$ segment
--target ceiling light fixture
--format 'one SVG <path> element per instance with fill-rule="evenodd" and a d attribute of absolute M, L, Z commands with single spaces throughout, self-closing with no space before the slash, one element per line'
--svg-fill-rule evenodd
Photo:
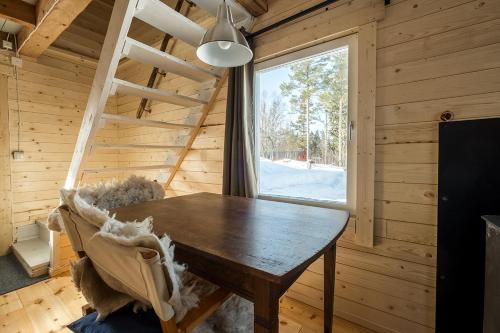
<path fill-rule="evenodd" d="M 210 65 L 218 67 L 236 67 L 244 65 L 252 59 L 253 53 L 248 44 L 245 38 L 239 30 L 235 27 L 229 6 L 224 2 L 218 7 L 217 20 L 215 25 L 206 32 L 196 52 L 199 59 Z"/>

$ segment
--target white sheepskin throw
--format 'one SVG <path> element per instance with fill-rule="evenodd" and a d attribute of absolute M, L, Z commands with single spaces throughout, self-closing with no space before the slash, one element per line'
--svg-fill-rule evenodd
<path fill-rule="evenodd" d="M 236 295 L 233 295 L 211 316 L 203 323 L 201 324 L 192 331 L 194 333 L 249 333 L 254 332 L 253 316 L 254 312 L 253 303 L 242 298 Z"/>
<path fill-rule="evenodd" d="M 150 181 L 145 178 L 133 175 L 124 181 L 114 181 L 107 183 L 102 183 L 80 187 L 78 190 L 70 190 L 60 189 L 61 200 L 72 209 L 81 213 L 75 206 L 87 208 L 86 207 L 96 206 L 98 211 L 87 211 L 92 216 L 87 216 L 93 221 L 99 221 L 99 228 L 107 219 L 109 210 L 115 208 L 122 207 L 146 201 L 162 199 L 166 196 L 162 185 L 155 181 Z M 64 229 L 64 224 L 57 208 L 48 216 L 48 226 L 50 230 L 61 232 Z"/>
<path fill-rule="evenodd" d="M 160 240 L 152 231 L 152 218 L 148 217 L 143 222 L 131 222 L 123 223 L 113 218 L 109 218 L 103 225 L 98 233 L 102 237 L 107 238 L 121 245 L 135 247 L 141 247 L 153 249 L 159 253 L 162 259 L 162 263 L 168 273 L 168 278 L 171 282 L 172 288 L 169 302 L 174 309 L 176 321 L 180 321 L 189 310 L 197 306 L 199 302 L 199 296 L 209 294 L 215 290 L 216 286 L 211 284 L 204 280 L 195 278 L 192 274 L 185 272 L 186 267 L 174 261 L 174 246 L 169 237 L 165 234 Z"/>
<path fill-rule="evenodd" d="M 109 209 L 125 206 L 151 200 L 164 198 L 164 188 L 159 184 L 141 177 L 133 176 L 122 182 L 115 181 L 107 184 L 103 183 L 93 186 L 82 187 L 77 190 L 61 190 L 61 200 L 86 221 L 100 229 L 96 234 L 109 239 L 121 245 L 133 247 L 142 247 L 152 249 L 159 253 L 172 286 L 170 303 L 174 309 L 176 317 L 179 321 L 187 312 L 198 304 L 199 300 L 198 296 L 192 292 L 192 288 L 184 288 L 182 276 L 185 267 L 174 262 L 173 255 L 174 248 L 169 237 L 165 235 L 160 239 L 152 231 L 152 218 L 148 217 L 139 222 L 135 221 L 124 223 L 109 215 Z M 90 295 L 94 292 L 88 289 L 86 292 Z M 98 294 L 91 298 L 99 299 Z"/>
<path fill-rule="evenodd" d="M 108 210 L 120 207 L 128 206 L 134 204 L 146 201 L 163 199 L 166 195 L 162 185 L 155 181 L 150 181 L 143 177 L 133 175 L 124 181 L 115 181 L 108 183 L 101 183 L 97 185 L 91 185 L 79 188 L 78 193 L 82 199 L 102 210 Z"/>

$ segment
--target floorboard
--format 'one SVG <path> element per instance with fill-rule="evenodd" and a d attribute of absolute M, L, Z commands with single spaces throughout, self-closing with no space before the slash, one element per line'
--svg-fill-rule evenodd
<path fill-rule="evenodd" d="M 81 317 L 81 308 L 86 302 L 82 295 L 75 288 L 70 277 L 66 275 L 53 278 L 0 296 L 0 332 L 5 333 L 37 333 L 70 332 L 65 326 L 71 322 Z M 289 298 L 285 297 L 281 300 L 280 313 L 280 333 L 323 333 L 323 318 L 322 311 Z M 372 333 L 372 331 L 340 318 L 336 317 L 334 321 L 334 333 Z"/>

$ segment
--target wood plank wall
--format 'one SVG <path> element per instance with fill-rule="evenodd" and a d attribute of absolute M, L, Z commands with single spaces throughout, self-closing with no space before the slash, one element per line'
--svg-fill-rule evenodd
<path fill-rule="evenodd" d="M 8 77 L 5 75 L 0 75 L 0 256 L 6 254 L 12 241 L 11 201 L 10 160 L 10 139 L 8 97 Z"/>
<path fill-rule="evenodd" d="M 18 141 L 18 120 L 20 115 L 19 147 L 25 152 L 24 160 L 14 161 L 10 157 L 12 184 L 12 210 L 9 218 L 13 226 L 13 237 L 15 242 L 18 228 L 24 225 L 35 223 L 36 220 L 46 220 L 48 213 L 59 204 L 59 189 L 63 186 L 74 148 L 95 70 L 95 64 L 77 59 L 73 62 L 60 60 L 43 54 L 38 60 L 24 58 L 22 67 L 19 71 L 19 101 L 16 89 L 16 81 L 12 75 L 8 78 L 8 92 L 10 144 L 6 152 L 2 151 L 2 156 L 9 156 L 12 150 L 17 149 Z M 94 167 L 117 166 L 118 154 L 110 151 L 93 155 L 88 165 Z M 112 125 L 102 129 L 97 140 L 101 142 L 117 142 L 118 128 Z M 108 178 L 109 175 L 96 175 L 84 178 L 84 182 L 92 182 Z M 116 113 L 116 98 L 109 100 L 108 112 Z M 10 64 L 9 55 L 0 53 L 0 63 Z M 65 251 L 67 259 L 72 253 L 68 247 Z M 63 242 L 63 246 L 68 246 L 67 242 Z M 1 244 L 7 246 L 11 244 Z"/>
<path fill-rule="evenodd" d="M 167 197 L 204 191 L 220 193 L 222 180 L 222 164 L 226 90 L 225 86 L 217 97 L 217 101 L 207 118 L 191 149 L 176 175 L 167 191 Z M 128 144 L 140 144 L 159 145 L 184 144 L 188 137 L 188 131 L 170 130 L 147 127 L 139 127 L 132 125 L 119 125 L 120 142 Z M 151 114 L 144 113 L 143 119 L 148 119 L 188 124 L 195 124 L 200 116 L 201 107 L 187 108 L 153 101 Z M 130 166 L 170 164 L 175 163 L 178 150 L 160 151 L 143 149 L 131 151 L 121 150 L 120 155 L 120 165 L 125 167 Z M 174 91 L 179 94 L 196 97 L 201 96 L 208 99 L 214 81 L 202 84 L 168 73 L 162 80 L 159 89 Z M 128 61 L 120 65 L 117 76 L 122 79 L 132 82 L 146 85 L 152 68 L 133 61 Z M 208 67 L 197 59 L 194 47 L 180 41 L 176 41 L 172 54 L 177 57 L 203 67 Z M 135 97 L 118 95 L 118 113 L 134 118 L 141 99 Z M 198 8 L 192 8 L 189 12 L 188 17 L 205 27 L 211 25 L 214 19 Z M 163 171 L 139 171 L 134 173 L 164 182 L 169 176 L 168 170 Z"/>
<path fill-rule="evenodd" d="M 353 244 L 353 230 L 349 229 L 340 242 L 337 260 L 336 312 L 342 316 L 382 332 L 434 332 L 435 302 L 437 211 L 437 167 L 438 123 L 443 112 L 452 112 L 454 120 L 500 116 L 500 56 L 500 0 L 393 0 L 386 9 L 385 19 L 379 22 L 377 38 L 376 179 L 375 207 L 376 227 L 375 247 L 371 250 Z M 322 261 L 311 266 L 292 288 L 288 295 L 317 307 L 322 308 Z M 264 25 L 317 2 L 311 1 L 293 8 L 284 0 L 270 1 L 270 12 L 257 23 Z M 305 35 L 320 39 L 322 32 L 319 27 L 300 32 L 297 36 L 287 36 L 286 43 L 291 44 Z M 336 9 L 330 13 L 333 23 Z"/>
<path fill-rule="evenodd" d="M 437 210 L 437 125 L 443 112 L 452 112 L 454 120 L 500 116 L 500 0 L 393 0 L 385 11 L 385 19 L 378 23 L 377 46 L 376 178 L 375 210 L 376 220 L 375 248 L 371 249 L 356 246 L 353 241 L 354 231 L 350 227 L 339 244 L 337 263 L 336 314 L 382 332 L 434 332 L 435 302 Z M 203 191 L 220 192 L 221 186 L 223 134 L 225 96 L 220 96 L 216 107 L 210 116 L 203 131 L 175 179 L 169 195 L 179 195 Z M 323 274 L 322 259 L 311 266 L 292 287 L 288 295 L 320 309 L 322 305 Z M 269 12 L 257 20 L 258 29 L 321 1 L 311 0 L 291 3 L 286 0 L 269 0 Z M 265 54 L 279 45 L 283 48 L 311 38 L 320 39 L 326 32 L 319 25 L 289 34 L 277 42 L 268 36 L 269 44 L 262 43 L 256 53 Z M 136 100 L 118 98 L 118 112 L 133 114 L 137 105 Z M 159 161 L 168 158 L 167 154 L 136 153 L 125 157 Z M 134 133 L 135 129 L 123 129 L 130 132 L 131 142 L 149 142 L 149 133 L 141 132 Z M 348 5 L 342 12 L 351 12 L 360 2 L 353 0 L 335 6 Z M 151 117 L 167 111 L 166 106 L 157 105 Z M 328 12 L 331 24 L 339 19 L 333 9 Z M 123 67 L 122 74 L 133 73 L 133 69 Z M 140 73 L 142 67 L 136 67 L 135 72 Z M 163 87 L 175 86 L 173 81 Z"/>

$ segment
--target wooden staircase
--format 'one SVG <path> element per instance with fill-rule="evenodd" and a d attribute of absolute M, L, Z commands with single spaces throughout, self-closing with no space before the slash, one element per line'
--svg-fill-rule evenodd
<path fill-rule="evenodd" d="M 185 61 L 174 56 L 144 44 L 127 36 L 134 17 L 196 48 L 206 32 L 204 28 L 158 0 L 123 0 L 115 3 L 88 101 L 70 167 L 65 184 L 65 188 L 72 188 L 78 185 L 84 174 L 144 170 L 169 170 L 170 174 L 166 186 L 169 184 L 190 148 L 227 77 L 227 72 L 220 69 L 209 70 Z M 108 97 L 118 93 L 145 98 L 184 107 L 200 107 L 201 113 L 195 125 L 133 118 L 104 112 Z M 210 96 L 208 98 L 200 96 L 185 96 L 169 91 L 146 87 L 138 84 L 115 78 L 119 62 L 123 58 L 128 58 L 173 74 L 181 76 L 209 87 Z M 99 129 L 107 123 L 122 123 L 140 126 L 162 128 L 170 130 L 187 131 L 188 137 L 185 144 L 169 143 L 153 145 L 96 143 L 94 139 Z M 153 150 L 177 150 L 176 162 L 157 165 L 149 165 L 118 168 L 83 168 L 84 163 L 93 152 L 104 149 Z"/>

